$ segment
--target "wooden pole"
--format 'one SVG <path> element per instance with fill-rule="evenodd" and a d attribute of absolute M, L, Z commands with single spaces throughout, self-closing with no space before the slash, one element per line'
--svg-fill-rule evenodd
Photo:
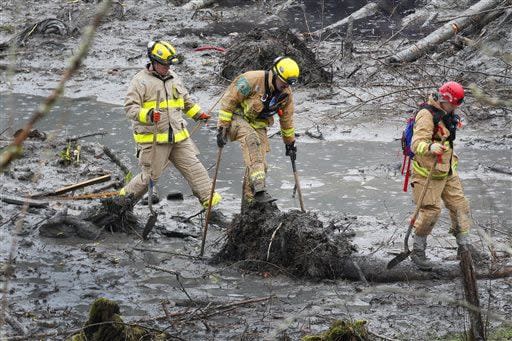
<path fill-rule="evenodd" d="M 214 192 L 215 192 L 215 187 L 219 169 L 221 158 L 223 147 L 219 147 L 218 150 L 214 175 L 212 182 L 212 184 L 210 194 L 208 205 L 206 213 L 205 224 L 203 231 L 203 233 L 200 252 L 200 257 L 203 257 L 204 253 L 205 244 L 207 233 L 210 216 Z"/>

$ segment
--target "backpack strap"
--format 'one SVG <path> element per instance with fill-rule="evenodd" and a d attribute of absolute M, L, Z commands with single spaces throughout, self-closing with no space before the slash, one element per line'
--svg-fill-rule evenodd
<path fill-rule="evenodd" d="M 271 100 L 271 96 L 270 89 L 268 82 L 269 71 L 265 69 L 264 74 L 264 86 L 265 92 L 261 100 L 263 104 L 263 108 L 261 112 L 262 114 L 269 112 L 269 105 Z"/>
<path fill-rule="evenodd" d="M 420 103 L 420 109 L 426 109 L 430 111 L 432 115 L 434 124 L 434 126 L 436 126 L 443 120 L 443 116 L 445 116 L 445 112 L 437 108 L 436 107 L 426 103 L 422 103 L 421 105 Z"/>

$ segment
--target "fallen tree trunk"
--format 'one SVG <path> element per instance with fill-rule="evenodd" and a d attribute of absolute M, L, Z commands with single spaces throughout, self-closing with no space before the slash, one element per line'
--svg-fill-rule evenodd
<path fill-rule="evenodd" d="M 346 259 L 343 264 L 343 270 L 340 277 L 346 279 L 358 281 L 363 280 L 360 275 L 364 275 L 364 279 L 369 282 L 382 283 L 403 282 L 416 280 L 417 281 L 423 281 L 436 279 L 449 280 L 462 277 L 460 266 L 457 262 L 447 262 L 447 264 L 438 264 L 431 272 L 419 271 L 415 265 L 411 262 L 405 261 L 396 267 L 390 270 L 386 269 L 386 262 L 380 259 L 376 259 L 372 257 L 358 256 L 354 256 Z M 503 278 L 512 276 L 512 266 L 506 266 L 496 269 L 492 269 L 481 267 L 475 274 L 478 279 L 490 279 Z"/>
<path fill-rule="evenodd" d="M 281 212 L 273 203 L 261 205 L 249 204 L 243 207 L 244 214 L 236 216 L 227 231 L 226 241 L 222 248 L 212 259 L 211 263 L 230 262 L 237 262 L 242 268 L 254 271 L 280 272 L 301 278 L 320 279 L 347 279 L 356 281 L 385 283 L 416 280 L 453 279 L 462 276 L 457 262 L 441 263 L 429 272 L 419 271 L 412 262 L 404 262 L 390 270 L 386 269 L 387 260 L 353 253 L 356 249 L 346 234 L 336 233 L 340 228 L 332 224 L 325 226 L 314 214 L 295 210 Z M 481 265 L 476 277 L 483 278 L 498 278 L 512 276 L 512 266 L 491 269 L 486 265 Z M 476 249 L 470 251 L 475 254 L 474 260 L 483 259 Z"/>
<path fill-rule="evenodd" d="M 214 0 L 192 0 L 182 6 L 180 7 L 186 10 L 197 10 L 207 6 L 215 2 Z"/>
<path fill-rule="evenodd" d="M 370 16 L 375 14 L 379 9 L 379 4 L 375 2 L 370 2 L 358 10 L 341 20 L 337 21 L 337 22 L 318 30 L 311 33 L 311 35 L 317 37 L 326 32 L 331 31 L 336 28 L 346 25 L 352 20 L 353 21 L 359 20 Z"/>
<path fill-rule="evenodd" d="M 449 21 L 440 28 L 414 44 L 408 48 L 399 52 L 388 59 L 388 63 L 392 63 L 411 62 L 417 59 L 437 45 L 452 37 L 459 31 L 473 24 L 478 23 L 487 14 L 480 12 L 495 8 L 503 1 L 501 0 L 482 0 L 463 12 L 462 16 L 456 19 Z"/>

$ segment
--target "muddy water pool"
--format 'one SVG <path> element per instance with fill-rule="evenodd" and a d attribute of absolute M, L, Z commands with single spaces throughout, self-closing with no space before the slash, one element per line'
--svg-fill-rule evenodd
<path fill-rule="evenodd" d="M 16 258 L 16 277 L 10 281 L 9 307 L 26 325 L 34 326 L 34 319 L 21 317 L 27 310 L 37 320 L 54 321 L 63 329 L 80 326 L 91 302 L 101 295 L 120 302 L 122 314 L 130 321 L 145 317 L 162 315 L 161 300 L 166 299 L 177 305 L 172 311 L 183 309 L 189 302 L 188 295 L 194 300 L 220 303 L 275 294 L 276 299 L 271 302 L 238 309 L 234 314 L 217 318 L 209 322 L 215 329 L 208 333 L 201 324 L 180 329 L 181 335 L 191 340 L 225 340 L 249 333 L 256 339 L 275 340 L 281 330 L 287 330 L 294 340 L 306 332 L 324 330 L 333 317 L 368 319 L 373 332 L 400 339 L 420 339 L 433 330 L 443 330 L 432 335 L 463 330 L 464 314 L 461 310 L 425 299 L 413 298 L 398 294 L 361 292 L 361 285 L 342 281 L 307 282 L 282 275 L 268 277 L 253 273 L 247 274 L 233 267 L 215 267 L 202 262 L 166 254 L 137 251 L 134 247 L 168 250 L 197 255 L 198 241 L 173 238 L 155 238 L 143 243 L 129 235 L 117 234 L 95 242 L 72 238 L 63 240 L 18 235 Z M 299 153 L 297 162 L 307 210 L 335 211 L 358 216 L 375 216 L 385 220 L 391 216 L 398 221 L 405 221 L 412 208 L 409 195 L 401 192 L 400 160 L 397 142 L 335 141 L 318 141 L 300 136 L 298 144 Z M 98 102 L 91 98 L 75 99 L 64 98 L 36 128 L 48 132 L 54 130 L 68 137 L 101 131 L 108 133 L 103 137 L 88 138 L 109 146 L 135 173 L 137 169 L 130 127 L 120 107 Z M 511 178 L 503 175 L 486 172 L 482 165 L 497 164 L 511 168 L 510 151 L 481 150 L 461 148 L 459 152 L 464 183 L 473 207 L 473 214 L 478 221 L 502 224 L 510 232 Z M 269 157 L 269 187 L 282 209 L 298 208 L 298 201 L 291 198 L 293 182 L 290 163 L 285 155 L 280 137 L 271 138 L 272 153 Z M 222 205 L 228 211 L 236 213 L 240 198 L 242 173 L 241 154 L 237 145 L 232 143 L 226 147 L 222 161 L 218 187 L 226 199 Z M 43 99 L 34 95 L 0 96 L 1 132 L 6 128 L 11 118 L 17 130 Z M 208 168 L 216 157 L 215 132 L 208 129 L 203 129 L 193 136 L 202 152 L 200 157 Z M 360 217 L 361 236 L 355 242 L 364 252 L 379 239 L 389 239 L 390 230 L 375 231 L 373 222 Z M 458 284 L 439 281 L 428 285 L 421 283 L 396 284 L 394 288 L 418 289 L 434 294 L 458 293 Z M 190 198 L 191 193 L 181 177 L 173 170 L 165 175 L 157 185 L 161 194 L 180 189 Z M 210 255 L 223 236 L 221 231 L 213 226 L 209 233 L 206 255 Z M 8 253 L 12 234 L 8 225 L 0 231 L 2 261 Z M 173 275 L 147 268 L 148 263 L 181 273 L 180 283 Z M 492 307 L 501 307 L 508 294 L 499 294 Z M 436 245 L 442 258 L 454 250 Z M 409 321 L 412 317 L 419 327 L 411 330 Z M 160 211 L 170 207 L 159 204 Z M 441 223 L 448 226 L 446 216 Z M 146 208 L 139 208 L 138 212 L 146 212 Z M 504 290 L 511 287 L 502 283 Z"/>
<path fill-rule="evenodd" d="M 297 164 L 306 208 L 321 211 L 338 211 L 354 215 L 369 215 L 381 218 L 392 217 L 405 220 L 413 207 L 409 194 L 402 191 L 403 178 L 400 173 L 401 159 L 398 141 L 325 141 L 313 140 L 307 137 L 299 137 Z M 510 232 L 512 228 L 512 176 L 491 172 L 486 167 L 496 165 L 504 169 L 512 169 L 512 150 L 480 150 L 457 145 L 456 149 L 460 159 L 460 170 L 466 194 L 471 203 L 473 216 L 478 223 L 498 223 Z M 136 175 L 138 170 L 130 126 L 121 107 L 98 102 L 91 98 L 71 99 L 64 98 L 36 128 L 46 132 L 54 131 L 66 137 L 104 131 L 105 136 L 86 138 L 109 146 Z M 289 159 L 284 154 L 284 146 L 280 137 L 276 135 L 271 140 L 271 152 L 269 156 L 268 188 L 272 195 L 278 198 L 280 207 L 286 209 L 299 207 L 298 198 L 292 199 L 294 179 Z M 237 143 L 229 143 L 223 153 L 218 179 L 217 188 L 229 200 L 239 202 L 241 194 L 241 181 L 243 174 L 242 157 Z M 6 96 L 2 95 L 0 103 L 1 119 L 0 131 L 4 130 L 12 119 L 17 130 L 43 99 L 35 96 L 19 95 Z M 193 137 L 201 152 L 200 158 L 212 175 L 216 156 L 215 133 L 213 123 L 209 127 L 200 129 Z M 191 195 L 186 183 L 176 170 L 171 167 L 158 182 L 158 189 L 161 196 L 173 191 L 180 191 L 187 195 Z M 189 130 L 193 129 L 195 122 L 190 122 Z M 273 128 L 269 134 L 273 134 L 277 128 Z"/>

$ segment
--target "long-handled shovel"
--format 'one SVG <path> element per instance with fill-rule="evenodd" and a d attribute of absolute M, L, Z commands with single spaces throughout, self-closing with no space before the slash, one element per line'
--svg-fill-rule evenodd
<path fill-rule="evenodd" d="M 153 193 L 154 183 L 152 179 L 152 172 L 150 172 L 150 178 L 148 184 L 148 206 L 150 211 L 150 215 L 143 230 L 142 237 L 143 239 L 147 239 L 147 237 L 153 228 L 156 223 L 157 219 L 157 212 L 153 210 L 152 205 L 153 197 Z M 158 122 L 155 122 L 153 129 L 153 138 L 151 154 L 151 166 L 153 163 L 155 154 L 156 144 L 156 138 L 158 130 L 157 128 Z M 157 91 L 157 95 L 155 111 L 159 111 L 160 105 L 160 91 Z"/>
<path fill-rule="evenodd" d="M 298 175 L 296 168 L 295 155 L 290 155 L 291 162 L 292 164 L 292 168 L 295 180 L 295 184 L 293 197 L 295 194 L 295 189 L 297 190 L 299 198 L 300 207 L 302 212 L 306 212 L 304 205 L 302 193 Z"/>
<path fill-rule="evenodd" d="M 218 172 L 220 164 L 223 147 L 219 147 L 218 150 L 217 154 L 216 165 L 210 193 L 209 201 L 208 206 L 206 211 L 205 224 L 203 231 L 203 233 L 200 252 L 200 257 L 203 257 L 208 227 L 210 216 L 212 204 L 213 197 L 215 189 Z"/>
<path fill-rule="evenodd" d="M 414 212 L 409 224 L 408 229 L 405 236 L 404 243 L 404 251 L 399 254 L 392 259 L 387 265 L 387 270 L 391 269 L 403 261 L 408 258 L 412 251 L 408 246 L 408 240 L 415 222 L 419 213 L 422 203 L 427 191 L 429 184 L 431 180 L 433 171 L 438 162 L 439 162 L 440 156 L 438 156 L 431 167 L 429 171 L 425 185 L 421 193 Z"/>

